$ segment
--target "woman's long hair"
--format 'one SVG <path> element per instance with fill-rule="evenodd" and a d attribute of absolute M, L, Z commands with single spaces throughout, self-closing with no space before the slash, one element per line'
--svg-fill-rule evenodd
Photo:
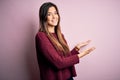
<path fill-rule="evenodd" d="M 69 52 L 69 48 L 63 37 L 62 32 L 61 34 L 60 23 L 59 25 L 60 21 L 60 17 L 58 9 L 56 5 L 50 2 L 47 2 L 45 3 L 40 7 L 39 14 L 39 20 L 40 18 L 39 22 L 40 26 L 40 30 L 39 31 L 45 32 L 50 40 L 51 40 L 53 44 L 58 51 L 62 51 L 64 54 L 65 56 L 67 52 L 68 53 Z M 48 10 L 51 6 L 52 8 L 52 6 L 55 7 L 56 10 L 58 14 L 59 18 L 57 26 L 55 26 L 55 32 L 58 38 L 58 41 L 48 30 L 47 25 L 46 21 L 47 23 L 47 16 Z"/>

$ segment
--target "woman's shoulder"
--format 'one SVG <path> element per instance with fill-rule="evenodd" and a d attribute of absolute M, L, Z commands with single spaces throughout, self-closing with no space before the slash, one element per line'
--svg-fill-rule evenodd
<path fill-rule="evenodd" d="M 36 36 L 45 36 L 47 35 L 43 32 L 37 32 Z"/>
<path fill-rule="evenodd" d="M 36 37 L 46 38 L 47 37 L 45 33 L 43 32 L 37 32 Z"/>

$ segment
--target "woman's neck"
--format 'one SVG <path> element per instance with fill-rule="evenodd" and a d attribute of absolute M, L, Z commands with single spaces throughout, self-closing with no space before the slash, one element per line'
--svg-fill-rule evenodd
<path fill-rule="evenodd" d="M 55 33 L 55 27 L 53 26 L 48 26 L 48 31 L 51 33 Z"/>

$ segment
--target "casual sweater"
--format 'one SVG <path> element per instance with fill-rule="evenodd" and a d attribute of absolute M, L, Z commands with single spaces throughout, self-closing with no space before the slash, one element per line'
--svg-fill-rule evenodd
<path fill-rule="evenodd" d="M 44 32 L 38 32 L 35 39 L 36 39 L 36 46 L 37 58 L 40 71 L 40 76 L 41 80 L 66 80 L 71 77 L 75 77 L 76 75 L 76 73 L 74 65 L 75 64 L 79 63 L 79 57 L 77 56 L 78 52 L 79 51 L 74 50 L 76 49 L 74 48 L 69 52 L 67 56 L 64 56 L 62 52 L 57 50 L 56 49 L 52 42 L 50 40 Z M 56 36 L 55 32 L 54 34 L 53 34 L 55 38 Z M 63 37 L 65 40 L 64 36 Z"/>

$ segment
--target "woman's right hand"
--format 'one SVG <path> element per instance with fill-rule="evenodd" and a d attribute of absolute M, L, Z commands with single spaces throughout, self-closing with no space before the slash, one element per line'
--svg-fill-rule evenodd
<path fill-rule="evenodd" d="M 78 45 L 77 43 L 76 47 L 79 51 L 80 49 L 81 48 L 87 45 L 92 41 L 90 40 L 88 40 L 84 42 L 80 42 Z"/>
<path fill-rule="evenodd" d="M 95 47 L 91 47 L 91 48 L 85 50 L 79 54 L 78 55 L 79 58 L 81 58 L 86 55 L 88 54 L 94 50 L 95 50 Z"/>

